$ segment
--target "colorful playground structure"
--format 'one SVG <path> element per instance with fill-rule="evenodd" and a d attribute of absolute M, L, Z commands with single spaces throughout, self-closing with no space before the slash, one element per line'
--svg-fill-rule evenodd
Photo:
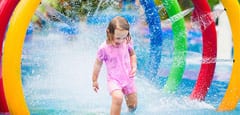
<path fill-rule="evenodd" d="M 1 52 L 0 81 L 0 113 L 9 113 L 13 115 L 29 115 L 30 113 L 24 96 L 21 75 L 21 58 L 24 41 L 30 21 L 41 0 L 0 0 L 0 34 Z M 211 16 L 211 10 L 207 0 L 192 0 L 194 7 L 192 15 L 192 20 L 200 25 L 202 36 L 202 42 L 203 46 L 202 55 L 202 61 L 197 81 L 193 90 L 189 99 L 203 101 L 208 92 L 210 86 L 213 79 L 213 75 L 215 70 L 215 66 L 217 62 L 217 38 L 216 27 L 213 19 Z M 238 32 L 240 28 L 238 24 L 240 20 L 240 6 L 237 0 L 221 0 L 227 14 L 231 27 L 233 39 L 234 53 L 232 71 L 230 81 L 229 81 L 227 90 L 223 98 L 216 111 L 230 111 L 235 109 L 240 98 L 240 78 L 238 72 L 240 65 L 238 61 L 240 58 L 240 40 L 240 33 Z M 173 61 L 167 81 L 163 89 L 164 92 L 169 93 L 174 93 L 177 89 L 182 79 L 186 63 L 187 41 L 186 29 L 184 19 L 181 18 L 176 21 L 172 22 L 172 28 L 174 36 L 174 44 Z M 150 39 L 150 57 L 148 68 L 149 72 L 147 73 L 150 78 L 157 76 L 157 70 L 161 61 L 162 35 L 161 20 L 156 7 L 158 3 L 151 0 L 139 0 L 144 9 L 149 30 L 152 35 Z M 162 0 L 163 5 L 166 9 L 168 15 L 171 17 L 181 12 L 181 8 L 176 0 Z M 203 20 L 210 22 L 206 24 Z"/>

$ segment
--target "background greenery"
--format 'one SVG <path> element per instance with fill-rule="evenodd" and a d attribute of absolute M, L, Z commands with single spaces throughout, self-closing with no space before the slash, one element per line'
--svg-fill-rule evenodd
<path fill-rule="evenodd" d="M 87 16 L 92 16 L 97 9 L 99 4 L 99 9 L 97 10 L 101 11 L 107 8 L 113 4 L 114 0 L 110 0 L 106 1 L 107 0 L 102 0 L 102 3 L 101 0 L 45 0 L 45 1 L 57 10 L 66 16 L 71 18 L 72 19 L 77 21 L 78 20 L 81 18 L 85 18 Z"/>
<path fill-rule="evenodd" d="M 67 16 L 75 20 L 78 20 L 82 18 L 86 18 L 88 16 L 92 16 L 97 9 L 98 5 L 99 7 L 98 11 L 101 11 L 111 6 L 112 7 L 118 9 L 119 9 L 117 4 L 116 0 L 101 0 L 103 1 L 99 0 L 44 0 L 46 1 L 55 8 L 62 13 Z M 180 5 L 183 10 L 193 7 L 192 1 L 190 0 L 178 0 L 178 1 Z M 214 5 L 218 4 L 220 0 L 208 0 L 209 4 L 213 9 Z M 164 14 L 165 10 L 163 9 L 159 12 L 160 14 L 162 19 L 163 19 L 167 18 L 166 14 Z M 160 4 L 161 4 L 161 0 L 154 0 L 154 1 L 159 3 Z M 186 19 L 189 19 L 190 16 L 186 16 Z M 101 1 L 101 4 L 99 5 L 99 4 Z M 163 13 L 164 15 L 162 15 Z"/>

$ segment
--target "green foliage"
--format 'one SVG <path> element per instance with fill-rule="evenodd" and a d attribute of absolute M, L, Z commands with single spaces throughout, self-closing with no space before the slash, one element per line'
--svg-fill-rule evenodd
<path fill-rule="evenodd" d="M 73 19 L 77 20 L 80 18 L 84 18 L 84 17 L 93 15 L 95 11 L 96 11 L 98 6 L 101 1 L 101 0 L 46 0 L 48 1 L 52 1 L 55 3 L 51 5 L 65 15 Z M 194 7 L 191 0 L 178 0 L 182 10 L 183 10 Z M 101 4 L 98 10 L 99 11 L 101 11 L 114 4 L 114 0 L 108 0 L 110 1 L 102 0 L 102 3 Z M 159 11 L 161 18 L 161 19 L 165 19 L 168 17 L 164 8 Z M 210 7 L 213 8 L 214 6 L 214 5 L 218 4 L 220 0 L 208 0 Z M 155 4 L 159 6 L 163 2 L 160 0 L 154 0 Z M 189 15 L 185 17 L 187 18 L 185 19 L 189 19 L 190 15 Z M 117 8 L 116 6 L 115 8 Z"/>
<path fill-rule="evenodd" d="M 179 3 L 182 9 L 183 10 L 194 7 L 192 1 L 190 0 L 178 0 Z M 208 0 L 208 2 L 211 8 L 211 10 L 214 6 L 215 5 L 219 3 L 219 0 Z M 191 15 L 192 14 L 190 14 L 186 16 L 185 19 L 189 20 Z"/>
<path fill-rule="evenodd" d="M 158 11 L 158 12 L 160 16 L 161 20 L 164 20 L 168 18 L 168 16 L 165 8 L 162 8 L 162 9 Z M 162 6 L 162 0 L 154 0 L 156 6 L 159 7 L 161 4 Z"/>
<path fill-rule="evenodd" d="M 214 6 L 215 5 L 219 3 L 219 0 L 208 0 L 208 2 L 211 8 L 211 10 Z"/>
<path fill-rule="evenodd" d="M 182 9 L 186 9 L 192 7 L 193 7 L 192 1 L 190 0 L 178 0 L 179 3 L 182 8 Z M 213 6 L 219 3 L 219 0 L 208 0 L 208 2 L 211 8 L 215 7 Z"/>
<path fill-rule="evenodd" d="M 192 1 L 190 0 L 178 0 L 179 3 L 182 10 L 187 10 L 185 9 L 193 8 L 194 7 Z M 190 12 L 187 16 L 185 16 L 186 21 L 187 20 L 190 20 L 191 14 Z"/>
<path fill-rule="evenodd" d="M 84 17 L 93 15 L 97 8 L 100 2 L 100 0 L 69 0 L 58 0 L 57 2 L 57 6 L 55 8 L 62 13 L 67 16 L 73 19 L 78 20 L 80 19 L 78 18 L 84 18 Z M 100 11 L 105 9 L 113 3 L 111 2 L 102 2 L 98 10 Z"/>
<path fill-rule="evenodd" d="M 178 0 L 179 3 L 183 11 L 184 10 L 190 8 L 194 7 L 193 6 L 193 4 L 191 0 Z"/>

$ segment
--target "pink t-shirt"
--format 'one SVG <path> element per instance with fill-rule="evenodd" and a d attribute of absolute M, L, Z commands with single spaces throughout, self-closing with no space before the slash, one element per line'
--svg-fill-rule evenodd
<path fill-rule="evenodd" d="M 132 80 L 129 75 L 129 74 L 131 70 L 130 57 L 129 51 L 132 50 L 133 50 L 133 46 L 132 42 L 122 44 L 117 46 L 109 45 L 105 42 L 99 47 L 97 54 L 97 59 L 101 60 L 99 61 L 104 61 L 106 64 L 108 76 L 107 79 L 109 81 L 114 80 L 118 82 L 119 84 L 123 86 L 128 84 L 129 81 Z"/>

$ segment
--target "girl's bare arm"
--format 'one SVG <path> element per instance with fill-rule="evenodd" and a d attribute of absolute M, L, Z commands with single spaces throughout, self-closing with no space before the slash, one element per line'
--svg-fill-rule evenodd
<path fill-rule="evenodd" d="M 98 81 L 97 83 L 98 78 L 102 65 L 102 61 L 99 61 L 97 58 L 94 65 L 94 66 L 92 78 L 92 85 L 94 89 L 94 90 L 96 93 L 99 88 L 98 83 Z"/>
<path fill-rule="evenodd" d="M 133 49 L 129 51 L 130 57 L 131 69 L 130 76 L 134 77 L 136 73 L 137 67 L 137 62 L 135 52 Z"/>
<path fill-rule="evenodd" d="M 101 69 L 102 63 L 102 62 L 97 59 L 96 60 L 94 66 L 92 78 L 93 83 L 95 81 L 97 81 L 98 77 L 99 74 Z"/>

